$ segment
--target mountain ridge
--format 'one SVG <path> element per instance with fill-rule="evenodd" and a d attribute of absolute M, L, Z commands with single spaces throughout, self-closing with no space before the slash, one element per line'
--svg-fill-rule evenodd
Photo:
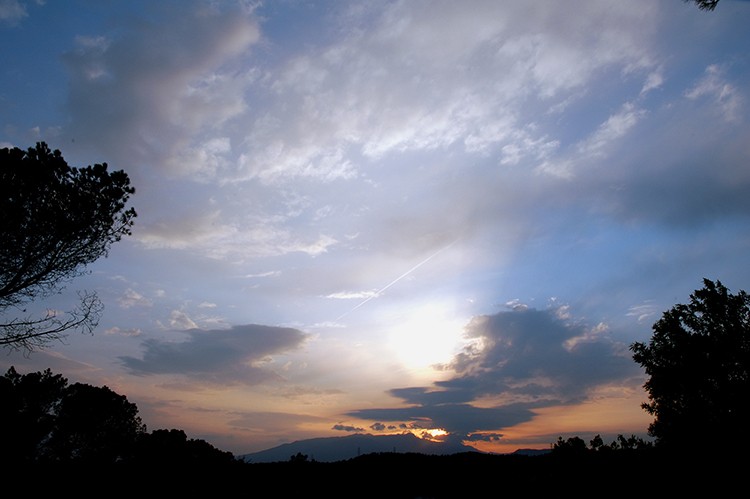
<path fill-rule="evenodd" d="M 476 449 L 460 443 L 444 442 L 438 442 L 422 439 L 410 433 L 394 435 L 374 435 L 365 433 L 336 437 L 324 437 L 295 441 L 257 452 L 239 455 L 238 458 L 249 463 L 263 463 L 288 461 L 299 453 L 311 460 L 322 462 L 332 462 L 348 460 L 366 454 L 388 452 L 442 455 L 470 452 L 482 453 Z"/>

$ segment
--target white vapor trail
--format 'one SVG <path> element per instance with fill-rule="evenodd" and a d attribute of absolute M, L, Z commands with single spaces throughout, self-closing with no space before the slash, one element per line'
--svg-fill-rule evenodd
<path fill-rule="evenodd" d="M 457 240 L 454 241 L 434 252 L 424 259 L 389 283 L 348 311 L 344 313 L 336 319 L 337 321 L 360 308 L 371 300 L 380 296 L 381 294 L 407 276 L 415 271 L 440 253 L 452 246 Z"/>

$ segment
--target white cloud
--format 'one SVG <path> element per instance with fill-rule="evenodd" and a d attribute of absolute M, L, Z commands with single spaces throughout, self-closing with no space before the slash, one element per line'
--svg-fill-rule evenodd
<path fill-rule="evenodd" d="M 145 307 L 151 307 L 153 304 L 153 302 L 139 293 L 129 287 L 118 300 L 119 305 L 124 309 L 128 309 L 136 306 Z"/>
<path fill-rule="evenodd" d="M 691 88 L 684 94 L 687 98 L 694 100 L 704 97 L 712 98 L 713 102 L 717 105 L 722 112 L 723 117 L 730 122 L 736 122 L 740 120 L 743 101 L 742 95 L 738 89 L 727 80 L 722 69 L 719 65 L 711 65 L 706 68 L 704 76 Z"/>
<path fill-rule="evenodd" d="M 599 127 L 593 134 L 579 145 L 579 149 L 582 154 L 591 157 L 597 157 L 605 154 L 606 149 L 610 144 L 624 136 L 628 131 L 636 125 L 641 118 L 645 115 L 645 111 L 636 107 L 633 103 L 628 102 L 624 104 L 617 113 L 612 115 L 603 123 Z"/>
<path fill-rule="evenodd" d="M 196 247 L 209 242 L 225 239 L 236 233 L 236 228 L 222 223 L 219 209 L 211 212 L 192 216 L 184 214 L 177 215 L 171 219 L 154 222 L 140 230 L 136 237 L 148 248 L 161 248 L 182 249 Z"/>
<path fill-rule="evenodd" d="M 648 74 L 647 78 L 642 87 L 640 94 L 644 95 L 653 90 L 661 87 L 664 82 L 664 77 L 661 68 Z"/>
<path fill-rule="evenodd" d="M 284 64 L 268 86 L 274 112 L 255 119 L 247 141 L 252 152 L 242 155 L 243 176 L 268 180 L 284 177 L 354 178 L 357 153 L 376 161 L 393 152 L 432 151 L 460 143 L 470 152 L 484 152 L 495 146 L 508 146 L 506 162 L 516 162 L 515 149 L 554 144 L 556 140 L 530 134 L 521 120 L 525 106 L 555 106 L 554 97 L 567 98 L 566 92 L 583 87 L 596 71 L 613 64 L 633 66 L 645 59 L 642 39 L 636 39 L 626 27 L 637 24 L 641 33 L 649 33 L 649 7 L 626 8 L 616 3 L 590 2 L 580 7 L 587 15 L 576 16 L 562 15 L 555 4 L 546 4 L 544 10 L 525 4 L 511 6 L 479 1 L 470 9 L 448 2 L 433 3 L 411 2 L 388 4 L 382 12 L 367 11 L 367 19 L 346 17 L 351 35 L 330 46 L 311 51 Z"/>
<path fill-rule="evenodd" d="M 221 210 L 214 210 L 204 214 L 176 214 L 167 219 L 152 223 L 138 231 L 136 237 L 147 249 L 170 249 L 185 250 L 217 259 L 240 261 L 255 257 L 276 256 L 294 253 L 302 253 L 312 256 L 320 255 L 336 244 L 337 240 L 330 235 L 305 231 L 292 231 L 288 220 L 283 216 L 264 217 L 255 215 L 229 221 Z M 240 213 L 237 217 L 245 217 Z"/>
<path fill-rule="evenodd" d="M 170 315 L 169 324 L 171 328 L 179 330 L 188 330 L 197 329 L 198 327 L 197 323 L 192 320 L 185 312 L 178 310 L 173 310 Z"/>
<path fill-rule="evenodd" d="M 378 296 L 378 291 L 361 291 L 359 292 L 338 292 L 327 295 L 326 298 L 347 300 L 352 299 L 367 299 L 372 298 Z"/>
<path fill-rule="evenodd" d="M 652 303 L 646 303 L 631 306 L 625 316 L 636 317 L 637 321 L 641 323 L 652 320 L 656 316 L 659 311 L 656 306 Z"/>
<path fill-rule="evenodd" d="M 139 328 L 133 328 L 123 329 L 119 327 L 115 326 L 105 330 L 104 333 L 108 335 L 116 335 L 130 337 L 134 337 L 142 335 L 142 330 Z"/>

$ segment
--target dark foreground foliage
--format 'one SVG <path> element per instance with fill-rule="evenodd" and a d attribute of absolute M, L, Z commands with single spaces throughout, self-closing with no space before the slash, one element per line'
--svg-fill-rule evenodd
<path fill-rule="evenodd" d="M 748 468 L 745 453 L 732 456 L 674 455 L 651 448 L 638 451 L 559 453 L 532 456 L 518 455 L 494 455 L 471 452 L 445 456 L 393 453 L 366 454 L 350 460 L 330 463 L 301 460 L 274 463 L 212 462 L 131 462 L 99 467 L 67 465 L 40 465 L 24 470 L 41 478 L 27 483 L 28 492 L 33 496 L 49 493 L 71 492 L 83 497 L 114 490 L 116 495 L 157 494 L 222 497 L 313 497 L 458 498 L 557 495 L 574 494 L 578 497 L 635 496 L 651 497 L 657 494 L 710 492 L 712 497 L 722 496 L 744 483 L 744 470 Z"/>

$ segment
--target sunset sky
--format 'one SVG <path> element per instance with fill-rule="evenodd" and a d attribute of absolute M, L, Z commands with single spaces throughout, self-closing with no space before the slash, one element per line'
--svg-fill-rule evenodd
<path fill-rule="evenodd" d="M 106 307 L 94 335 L 75 334 L 36 353 L 2 352 L 0 369 L 25 373 L 49 368 L 72 381 L 107 386 L 136 404 L 147 429 L 177 428 L 237 455 L 307 438 L 411 431 L 423 437 L 459 439 L 482 450 L 505 452 L 522 447 L 547 448 L 560 436 L 645 435 L 652 418 L 642 410 L 644 372 L 630 357 L 629 344 L 650 339 L 652 324 L 675 303 L 685 303 L 705 278 L 719 280 L 733 292 L 750 289 L 750 1 L 722 0 L 712 13 L 681 0 L 479 1 L 188 1 L 0 0 L 0 147 L 28 148 L 43 140 L 75 167 L 105 162 L 127 172 L 136 191 L 130 202 L 138 213 L 132 233 L 55 298 L 36 305 L 38 309 L 72 310 L 80 290 L 96 291 Z"/>

